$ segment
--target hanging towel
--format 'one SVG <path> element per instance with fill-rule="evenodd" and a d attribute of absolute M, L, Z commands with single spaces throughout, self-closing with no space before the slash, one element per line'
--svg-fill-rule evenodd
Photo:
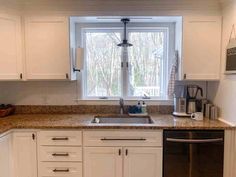
<path fill-rule="evenodd" d="M 169 80 L 167 93 L 169 98 L 173 98 L 175 86 L 175 83 L 177 75 L 178 69 L 178 50 L 177 52 L 176 50 L 174 59 L 171 69 L 170 76 Z"/>

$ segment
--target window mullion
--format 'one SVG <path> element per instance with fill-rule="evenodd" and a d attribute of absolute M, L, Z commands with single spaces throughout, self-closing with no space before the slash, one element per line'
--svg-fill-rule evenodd
<path fill-rule="evenodd" d="M 122 60 L 123 64 L 122 71 L 122 97 L 127 97 L 128 95 L 128 81 L 129 83 L 128 78 L 128 68 L 126 64 L 128 61 L 128 49 L 126 48 L 122 48 Z"/>

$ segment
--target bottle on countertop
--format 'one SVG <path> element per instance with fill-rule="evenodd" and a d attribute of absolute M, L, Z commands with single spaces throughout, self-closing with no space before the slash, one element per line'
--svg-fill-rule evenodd
<path fill-rule="evenodd" d="M 143 114 L 146 114 L 147 112 L 147 106 L 145 102 L 143 101 L 141 108 Z"/>
<path fill-rule="evenodd" d="M 137 106 L 137 113 L 142 113 L 142 108 L 141 103 L 142 102 L 138 101 Z"/>

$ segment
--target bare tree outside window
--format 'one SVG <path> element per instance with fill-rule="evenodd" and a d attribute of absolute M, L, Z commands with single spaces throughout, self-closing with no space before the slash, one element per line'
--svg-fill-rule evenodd
<path fill-rule="evenodd" d="M 137 29 L 128 30 L 129 41 L 134 46 L 127 48 L 129 50 L 124 50 L 116 45 L 121 42 L 122 36 L 122 30 L 110 29 L 85 29 L 83 35 L 83 45 L 85 49 L 85 60 L 86 62 L 84 82 L 85 97 L 90 98 L 101 98 L 123 97 L 124 95 L 128 97 L 141 97 L 145 96 L 159 98 L 165 96 L 165 87 L 162 87 L 168 82 L 164 80 L 168 69 L 166 64 L 167 62 L 168 45 L 167 38 L 167 29 L 143 29 L 141 30 Z M 123 68 L 121 68 L 122 61 L 123 63 Z M 127 61 L 128 65 L 124 64 Z M 128 55 L 125 55 L 127 51 Z"/>
<path fill-rule="evenodd" d="M 161 95 L 162 74 L 162 70 L 163 66 L 162 66 L 164 54 L 164 36 L 165 38 L 164 32 L 130 32 L 129 35 L 130 42 L 135 45 L 129 49 L 129 60 L 131 64 L 131 68 L 129 68 L 129 96 L 142 96 L 146 95 L 152 97 L 150 96 L 160 97 Z"/>
<path fill-rule="evenodd" d="M 87 96 L 105 96 L 109 97 L 114 96 L 121 96 L 121 69 L 120 65 L 121 61 L 121 49 L 117 45 L 120 41 L 120 33 L 112 32 L 86 32 L 85 35 L 86 40 L 85 41 L 86 45 L 85 49 L 86 51 L 86 55 L 87 87 Z"/>

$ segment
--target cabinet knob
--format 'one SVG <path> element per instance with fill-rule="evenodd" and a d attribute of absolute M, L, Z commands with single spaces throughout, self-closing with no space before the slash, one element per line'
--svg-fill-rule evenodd
<path fill-rule="evenodd" d="M 66 73 L 66 79 L 69 79 L 69 75 L 70 74 Z"/>

